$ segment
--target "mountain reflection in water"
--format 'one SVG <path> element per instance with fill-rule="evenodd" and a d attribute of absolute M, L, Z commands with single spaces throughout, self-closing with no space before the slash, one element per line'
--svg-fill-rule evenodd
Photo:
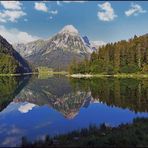
<path fill-rule="evenodd" d="M 0 146 L 5 146 L 18 144 L 18 142 L 22 136 L 25 136 L 32 140 L 39 138 L 42 138 L 46 135 L 55 135 L 65 133 L 73 130 L 82 128 L 87 127 L 91 124 L 99 125 L 101 123 L 105 122 L 111 125 L 115 126 L 121 123 L 131 122 L 135 117 L 148 117 L 148 79 L 131 79 L 104 78 L 82 79 L 69 79 L 63 76 L 57 76 L 49 78 L 44 79 L 24 77 L 20 78 L 18 77 L 0 78 L 1 85 L 0 88 L 0 110 L 1 108 L 0 117 L 0 129 L 2 129 L 0 133 Z"/>

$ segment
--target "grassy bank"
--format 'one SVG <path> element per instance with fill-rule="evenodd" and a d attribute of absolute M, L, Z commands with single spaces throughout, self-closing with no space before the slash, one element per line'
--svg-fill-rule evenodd
<path fill-rule="evenodd" d="M 132 124 L 122 124 L 117 127 L 112 127 L 105 125 L 107 124 L 102 124 L 98 127 L 94 126 L 90 126 L 88 129 L 86 128 L 79 130 L 63 135 L 58 136 L 51 138 L 48 135 L 43 141 L 41 140 L 36 141 L 33 143 L 29 142 L 26 138 L 22 138 L 22 147 L 66 147 L 94 147 L 92 146 L 99 147 L 148 147 L 148 119 L 146 118 L 136 118 L 138 119 L 134 119 Z"/>

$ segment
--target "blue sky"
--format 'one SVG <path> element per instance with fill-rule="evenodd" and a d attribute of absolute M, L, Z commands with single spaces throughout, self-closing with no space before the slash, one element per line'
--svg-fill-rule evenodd
<path fill-rule="evenodd" d="M 15 1 L 14 3 L 0 2 L 0 34 L 2 35 L 12 43 L 17 42 L 26 42 L 38 39 L 39 38 L 44 38 L 46 39 L 55 34 L 59 31 L 66 25 L 71 24 L 75 26 L 79 31 L 82 36 L 86 35 L 92 41 L 97 41 L 112 42 L 117 41 L 123 39 L 128 39 L 135 35 L 140 35 L 148 33 L 148 2 L 132 1 L 121 2 L 111 1 L 104 1 L 74 2 L 58 2 L 56 1 L 52 2 L 48 1 L 48 2 L 43 1 L 35 2 L 36 1 L 29 2 L 25 1 L 23 2 L 19 2 Z"/>

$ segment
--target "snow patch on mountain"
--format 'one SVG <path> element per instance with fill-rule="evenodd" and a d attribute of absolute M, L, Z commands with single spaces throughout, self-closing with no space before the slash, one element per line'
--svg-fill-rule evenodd
<path fill-rule="evenodd" d="M 67 25 L 58 33 L 69 33 L 73 35 L 75 35 L 79 34 L 78 30 L 72 25 Z"/>
<path fill-rule="evenodd" d="M 19 52 L 30 62 L 36 66 L 47 66 L 54 69 L 59 70 L 67 69 L 68 65 L 72 62 L 73 59 L 75 59 L 79 62 L 82 61 L 87 58 L 89 59 L 91 54 L 93 51 L 97 51 L 98 47 L 97 49 L 89 40 L 87 36 L 82 37 L 77 29 L 72 25 L 67 25 L 56 34 L 54 36 L 47 40 L 40 40 L 25 44 L 22 44 L 15 46 L 15 49 Z M 96 44 L 98 42 L 94 42 L 96 46 Z"/>

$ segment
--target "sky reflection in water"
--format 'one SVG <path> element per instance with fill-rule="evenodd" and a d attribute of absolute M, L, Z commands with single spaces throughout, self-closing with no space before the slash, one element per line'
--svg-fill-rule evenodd
<path fill-rule="evenodd" d="M 147 108 L 143 108 L 143 111 L 139 107 L 139 112 L 134 110 L 134 106 L 138 102 L 128 103 L 127 107 L 121 107 L 127 101 L 122 100 L 125 94 L 124 92 L 125 88 L 122 88 L 125 83 L 120 81 L 108 80 L 99 80 L 99 83 L 95 83 L 101 86 L 101 81 L 105 83 L 110 81 L 107 90 L 111 89 L 109 97 L 113 97 L 114 102 L 111 102 L 111 105 L 106 105 L 110 103 L 106 101 L 100 99 L 107 97 L 102 95 L 103 93 L 103 89 L 100 94 L 99 90 L 90 90 L 90 88 L 84 88 L 85 84 L 80 84 L 80 82 L 71 82 L 65 78 L 49 78 L 48 80 L 44 79 L 38 79 L 32 80 L 9 102 L 7 107 L 2 109 L 0 113 L 0 146 L 13 146 L 19 143 L 22 136 L 26 136 L 27 138 L 31 140 L 43 138 L 47 134 L 51 135 L 55 135 L 64 133 L 85 127 L 87 127 L 91 124 L 99 125 L 101 123 L 106 123 L 110 125 L 114 126 L 118 125 L 122 123 L 132 122 L 135 117 L 148 117 Z M 129 89 L 133 88 L 132 92 L 133 91 L 138 88 L 139 84 L 143 84 L 143 81 L 132 81 L 132 87 L 128 84 Z M 116 90 L 120 87 L 120 92 L 115 91 L 113 96 L 112 94 L 112 90 Z M 141 92 L 144 92 L 146 88 L 141 87 Z M 101 98 L 96 100 L 96 96 L 101 96 Z M 121 99 L 121 100 L 115 101 L 117 97 Z M 86 86 L 93 82 L 89 81 Z M 146 96 L 144 100 L 146 103 L 147 99 Z M 118 82 L 120 82 L 118 86 L 116 86 Z M 112 84 L 116 84 L 113 88 Z M 107 92 L 103 94 L 105 95 L 109 93 Z M 135 100 L 138 95 L 139 98 L 139 93 L 135 98 Z M 140 98 L 142 101 L 143 103 L 143 98 Z M 131 81 L 127 82 L 131 83 Z M 120 103 L 123 102 L 123 104 Z"/>

